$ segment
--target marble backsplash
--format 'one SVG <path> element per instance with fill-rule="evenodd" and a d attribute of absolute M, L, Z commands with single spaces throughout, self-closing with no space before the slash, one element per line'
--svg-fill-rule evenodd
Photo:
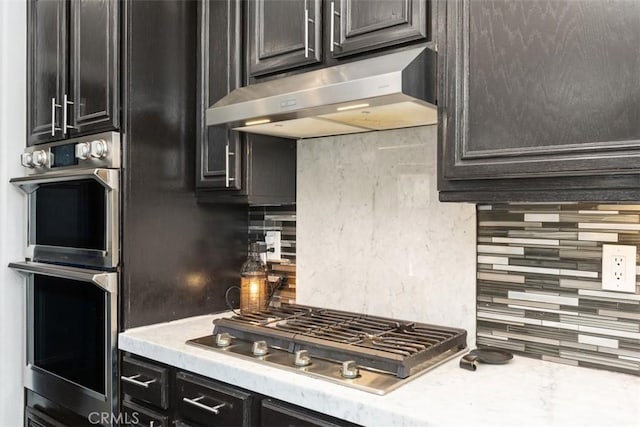
<path fill-rule="evenodd" d="M 334 137 L 317 138 L 298 141 L 296 262 L 297 266 L 297 303 L 306 304 L 465 328 L 469 333 L 469 343 L 473 345 L 475 329 L 475 205 L 439 203 L 436 185 L 436 126 L 429 126 Z"/>
<path fill-rule="evenodd" d="M 533 357 L 562 363 L 624 372 L 640 375 L 640 286 L 636 283 L 636 293 L 602 291 L 602 244 L 640 245 L 640 205 L 606 204 L 584 204 L 545 205 L 503 204 L 478 206 L 477 271 L 477 345 L 500 347 Z"/>

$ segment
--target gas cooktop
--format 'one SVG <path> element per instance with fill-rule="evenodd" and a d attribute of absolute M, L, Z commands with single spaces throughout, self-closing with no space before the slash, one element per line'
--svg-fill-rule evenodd
<path fill-rule="evenodd" d="M 466 331 L 460 329 L 307 306 L 288 304 L 256 313 L 239 315 L 228 318 L 214 320 L 213 334 L 186 342 L 191 344 L 295 372 L 382 395 L 396 388 L 461 353 L 466 347 Z"/>

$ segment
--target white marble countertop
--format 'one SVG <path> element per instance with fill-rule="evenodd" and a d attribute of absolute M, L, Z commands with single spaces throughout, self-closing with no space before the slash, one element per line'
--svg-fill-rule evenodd
<path fill-rule="evenodd" d="M 575 367 L 516 356 L 508 365 L 480 365 L 475 372 L 459 369 L 457 358 L 423 375 L 385 396 L 380 396 L 233 357 L 185 344 L 186 340 L 211 334 L 212 320 L 225 314 L 201 316 L 166 323 L 131 329 L 119 335 L 119 348 L 132 353 L 336 417 L 367 426 L 640 426 L 640 377 L 604 371 Z"/>

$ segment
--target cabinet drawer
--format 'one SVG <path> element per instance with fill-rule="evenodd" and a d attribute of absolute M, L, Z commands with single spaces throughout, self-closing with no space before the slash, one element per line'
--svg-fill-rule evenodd
<path fill-rule="evenodd" d="M 168 368 L 156 365 L 133 358 L 125 355 L 122 360 L 122 371 L 120 379 L 123 394 L 135 399 L 142 401 L 163 409 L 167 409 L 169 404 L 169 397 L 168 382 L 169 372 Z"/>
<path fill-rule="evenodd" d="M 124 415 L 123 423 L 133 425 L 144 427 L 169 427 L 169 421 L 168 416 L 159 413 L 130 401 L 122 401 L 122 411 Z"/>
<path fill-rule="evenodd" d="M 176 378 L 176 386 L 177 390 L 175 406 L 176 410 L 176 416 L 180 421 L 189 425 L 210 426 L 250 426 L 255 424 L 258 400 L 256 396 L 227 385 L 202 378 L 183 372 L 178 372 Z"/>
<path fill-rule="evenodd" d="M 64 427 L 64 424 L 57 421 L 46 414 L 34 408 L 27 407 L 25 410 L 25 416 L 24 423 L 25 427 Z"/>
<path fill-rule="evenodd" d="M 356 427 L 357 425 L 350 423 L 346 421 L 320 414 L 303 408 L 269 399 L 263 399 L 261 407 L 261 427 L 279 427 L 283 426 L 296 427 Z"/>

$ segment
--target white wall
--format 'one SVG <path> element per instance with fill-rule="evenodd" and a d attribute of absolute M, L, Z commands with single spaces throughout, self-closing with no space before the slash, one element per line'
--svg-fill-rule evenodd
<path fill-rule="evenodd" d="M 24 259 L 25 224 L 22 216 L 25 211 L 24 196 L 7 181 L 12 177 L 23 174 L 19 161 L 19 156 L 25 144 L 26 113 L 26 3 L 22 0 L 1 0 L 0 5 L 0 426 L 21 426 L 23 417 L 23 386 L 22 377 L 24 362 L 24 281 L 21 276 L 7 268 L 8 262 Z"/>
<path fill-rule="evenodd" d="M 297 157 L 296 298 L 297 303 L 335 308 L 416 321 L 428 322 L 463 328 L 469 332 L 468 345 L 475 343 L 475 226 L 475 206 L 470 204 L 439 203 L 436 185 L 436 126 L 414 128 L 298 141 Z"/>

